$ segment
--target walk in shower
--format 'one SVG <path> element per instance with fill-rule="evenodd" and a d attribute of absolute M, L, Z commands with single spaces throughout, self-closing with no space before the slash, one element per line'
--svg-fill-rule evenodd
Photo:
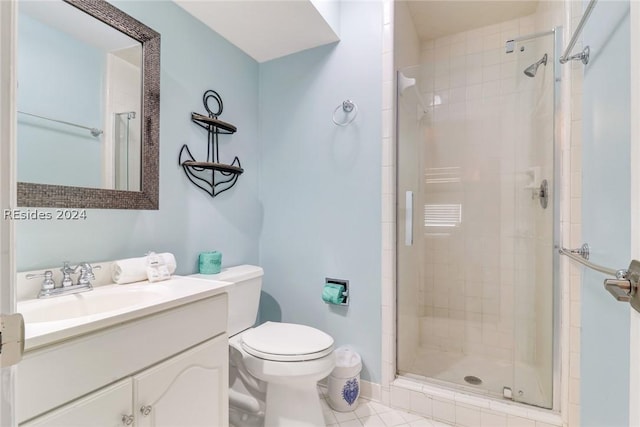
<path fill-rule="evenodd" d="M 399 70 L 397 77 L 397 369 L 400 376 L 551 409 L 553 403 L 555 332 L 557 256 L 553 249 L 559 221 L 557 213 L 555 127 L 557 43 L 555 30 L 505 41 L 501 50 L 434 57 L 420 65 Z"/>

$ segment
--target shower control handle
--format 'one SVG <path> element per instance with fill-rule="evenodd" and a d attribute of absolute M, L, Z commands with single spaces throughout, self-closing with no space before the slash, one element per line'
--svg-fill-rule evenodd
<path fill-rule="evenodd" d="M 549 197 L 548 181 L 544 178 L 538 188 L 533 189 L 532 196 L 532 200 L 538 197 L 540 205 L 543 209 L 546 209 L 548 205 Z"/>

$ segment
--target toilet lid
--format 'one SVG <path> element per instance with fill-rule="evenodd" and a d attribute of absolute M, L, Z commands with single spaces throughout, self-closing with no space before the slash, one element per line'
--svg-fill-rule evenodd
<path fill-rule="evenodd" d="M 308 326 L 296 324 L 273 322 L 267 322 L 242 334 L 242 347 L 247 353 L 263 359 L 277 361 L 298 361 L 318 359 L 332 352 L 334 340 L 331 336 L 317 329 Z"/>

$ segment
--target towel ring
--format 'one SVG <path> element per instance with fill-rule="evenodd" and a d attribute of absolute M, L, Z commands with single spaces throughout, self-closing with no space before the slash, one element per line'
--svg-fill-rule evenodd
<path fill-rule="evenodd" d="M 337 106 L 333 113 L 332 118 L 334 123 L 339 126 L 346 126 L 353 122 L 357 116 L 358 112 L 358 108 L 356 104 L 352 101 L 347 99 Z M 351 118 L 344 122 L 340 122 L 336 120 L 336 113 L 342 108 L 343 112 L 347 115 L 351 114 Z"/>

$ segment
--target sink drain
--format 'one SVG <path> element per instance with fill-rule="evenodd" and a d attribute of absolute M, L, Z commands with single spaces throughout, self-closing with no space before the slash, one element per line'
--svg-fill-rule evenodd
<path fill-rule="evenodd" d="M 482 384 L 482 380 L 479 378 L 475 376 L 465 376 L 464 379 L 464 381 L 472 385 L 480 385 Z"/>

